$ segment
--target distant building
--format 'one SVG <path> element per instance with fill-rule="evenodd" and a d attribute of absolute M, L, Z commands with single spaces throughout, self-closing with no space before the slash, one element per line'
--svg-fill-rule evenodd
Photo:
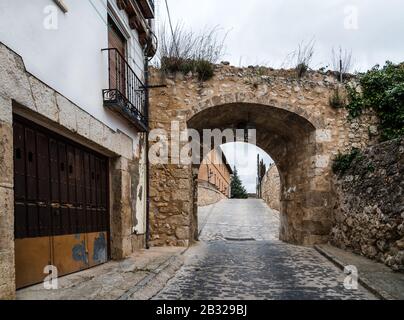
<path fill-rule="evenodd" d="M 215 150 L 208 154 L 208 155 L 203 161 L 200 167 L 198 178 L 200 184 L 207 185 L 214 188 L 229 199 L 231 194 L 230 191 L 231 176 L 233 172 L 223 152 L 221 152 L 221 157 L 219 151 Z"/>

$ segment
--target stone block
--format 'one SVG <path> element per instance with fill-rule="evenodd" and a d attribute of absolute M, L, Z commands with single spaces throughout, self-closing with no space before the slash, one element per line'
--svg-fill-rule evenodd
<path fill-rule="evenodd" d="M 56 93 L 56 101 L 59 111 L 59 120 L 60 124 L 68 129 L 73 132 L 77 132 L 77 124 L 76 111 L 78 108 L 71 102 L 60 94 Z"/>
<path fill-rule="evenodd" d="M 189 216 L 179 215 L 176 215 L 172 216 L 167 219 L 166 220 L 169 225 L 174 225 L 185 226 L 189 225 L 190 221 L 190 217 Z"/>
<path fill-rule="evenodd" d="M 14 300 L 16 296 L 15 293 L 16 289 L 15 286 L 14 286 L 10 284 L 6 284 L 2 285 L 0 283 L 0 300 Z"/>
<path fill-rule="evenodd" d="M 178 184 L 178 188 L 181 189 L 188 189 L 192 186 L 190 186 L 190 181 L 187 179 L 180 179 Z"/>
<path fill-rule="evenodd" d="M 0 43 L 0 77 L 1 81 L 0 90 L 0 96 L 10 99 L 13 99 L 26 107 L 31 109 L 36 110 L 35 104 L 32 96 L 30 84 L 28 77 L 25 71 L 25 67 L 20 56 L 19 56 Z"/>
<path fill-rule="evenodd" d="M 190 199 L 191 195 L 190 190 L 176 190 L 175 194 L 174 192 L 172 196 L 172 197 L 174 201 L 185 201 Z"/>
<path fill-rule="evenodd" d="M 1 273 L 0 282 L 0 300 L 7 299 L 15 299 L 15 275 L 14 252 L 14 247 L 13 242 L 6 251 L 0 251 L 0 275 Z"/>
<path fill-rule="evenodd" d="M 77 127 L 77 133 L 86 138 L 90 139 L 90 122 L 91 116 L 87 113 L 84 111 L 80 109 L 77 109 L 76 111 Z"/>
<path fill-rule="evenodd" d="M 310 181 L 310 188 L 313 190 L 322 191 L 326 191 L 330 190 L 331 186 L 331 182 L 329 178 L 323 175 L 316 175 L 312 177 Z"/>
<path fill-rule="evenodd" d="M 119 155 L 120 154 L 128 159 L 133 159 L 134 155 L 134 142 L 132 138 L 121 132 L 118 132 L 118 135 L 119 143 L 121 147 L 120 151 Z"/>
<path fill-rule="evenodd" d="M 316 155 L 315 158 L 315 167 L 318 168 L 327 168 L 329 164 L 330 160 L 330 156 L 328 155 Z"/>
<path fill-rule="evenodd" d="M 332 134 L 331 130 L 325 129 L 320 129 L 316 130 L 316 141 L 319 143 L 327 142 L 331 142 L 332 140 Z"/>
<path fill-rule="evenodd" d="M 90 117 L 90 127 L 89 136 L 90 140 L 95 142 L 100 145 L 104 144 L 103 143 L 104 133 L 104 125 L 98 120 L 93 117 Z"/>
<path fill-rule="evenodd" d="M 304 201 L 305 207 L 310 208 L 328 208 L 331 204 L 331 195 L 329 192 L 317 191 L 309 191 L 311 192 L 307 192 L 303 199 L 304 199 Z"/>
<path fill-rule="evenodd" d="M 121 200 L 120 200 L 122 204 L 129 205 L 131 201 L 131 179 L 131 175 L 129 172 L 125 171 L 121 171 L 122 177 L 122 181 L 121 179 L 122 184 L 121 186 L 121 190 L 120 197 L 121 195 Z"/>
<path fill-rule="evenodd" d="M 175 234 L 178 240 L 189 240 L 190 238 L 190 231 L 189 227 L 186 227 L 182 226 L 177 228 L 176 227 Z"/>
<path fill-rule="evenodd" d="M 4 98 L 0 96 L 0 122 L 11 124 L 12 122 L 12 104 L 11 99 L 8 98 Z"/>
<path fill-rule="evenodd" d="M 1 231 L 0 238 L 0 251 L 5 250 L 9 250 L 14 244 L 14 234 L 13 221 L 13 217 L 3 216 L 1 217 L 0 218 L 0 233 Z"/>
<path fill-rule="evenodd" d="M 33 76 L 29 77 L 29 81 L 31 85 L 32 95 L 33 95 L 37 111 L 37 112 L 55 122 L 59 122 L 59 110 L 56 101 L 55 91 L 53 90 Z"/>
<path fill-rule="evenodd" d="M 0 184 L 6 184 L 12 187 L 13 183 L 13 179 L 14 175 L 13 170 L 13 131 L 11 123 L 1 122 L 0 120 L 0 180 Z"/>

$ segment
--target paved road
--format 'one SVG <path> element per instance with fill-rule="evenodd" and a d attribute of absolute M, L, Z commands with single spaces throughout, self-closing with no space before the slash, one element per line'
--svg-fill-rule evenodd
<path fill-rule="evenodd" d="M 154 299 L 273 299 L 374 299 L 376 298 L 360 286 L 358 290 L 349 290 L 344 288 L 343 283 L 346 275 L 312 248 L 289 245 L 277 240 L 279 221 L 277 212 L 269 209 L 261 200 L 225 200 L 215 205 L 201 208 L 199 213 L 200 235 L 201 242 L 188 250 L 184 265 Z"/>
<path fill-rule="evenodd" d="M 225 200 L 215 205 L 199 208 L 198 217 L 199 222 L 200 240 L 204 241 L 217 240 L 246 240 L 248 239 L 260 241 L 267 240 L 278 240 L 279 217 L 277 212 L 269 209 L 262 200 Z"/>

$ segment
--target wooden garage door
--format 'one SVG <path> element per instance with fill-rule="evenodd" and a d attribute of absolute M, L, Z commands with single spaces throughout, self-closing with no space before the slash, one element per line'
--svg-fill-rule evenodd
<path fill-rule="evenodd" d="M 57 266 L 59 276 L 75 272 L 106 262 L 108 255 L 108 227 L 109 223 L 108 212 L 108 159 L 98 154 L 32 123 L 18 116 L 14 116 L 14 162 L 15 196 L 15 228 L 16 272 L 17 289 L 40 282 L 45 278 L 44 269 L 47 265 Z"/>

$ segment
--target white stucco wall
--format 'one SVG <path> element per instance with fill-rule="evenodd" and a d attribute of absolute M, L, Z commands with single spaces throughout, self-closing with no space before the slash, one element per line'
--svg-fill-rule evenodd
<path fill-rule="evenodd" d="M 121 131 L 133 139 L 133 154 L 139 154 L 139 135 L 126 120 L 104 108 L 103 104 L 102 89 L 108 88 L 108 68 L 107 53 L 100 50 L 108 47 L 108 28 L 107 23 L 108 11 L 107 0 L 63 0 L 69 11 L 65 14 L 55 4 L 52 0 L 0 0 L 0 41 L 17 53 L 23 58 L 27 71 L 89 113 L 112 129 Z M 126 13 L 118 9 L 115 0 L 110 0 L 110 10 L 117 16 L 119 25 L 127 39 L 128 48 L 128 61 L 139 78 L 143 80 L 143 54 L 136 31 L 130 29 Z M 136 207 L 136 216 L 138 223 L 133 230 L 141 234 L 145 233 L 145 188 L 144 159 L 141 159 L 140 180 L 138 194 L 141 186 L 143 201 L 138 201 Z M 51 11 L 49 6 L 53 6 L 57 15 L 57 29 L 46 29 L 44 23 L 49 22 Z"/>
<path fill-rule="evenodd" d="M 56 6 L 52 0 L 0 0 L 0 41 L 22 56 L 28 71 L 48 85 L 62 94 L 83 109 L 110 127 L 114 130 L 118 129 L 134 139 L 136 150 L 138 137 L 135 130 L 123 119 L 103 107 L 102 89 L 108 88 L 108 77 L 107 54 L 100 51 L 108 46 L 107 9 L 107 0 L 63 0 L 69 10 L 65 15 L 57 6 L 57 30 L 49 30 L 45 28 L 44 22 L 49 22 L 50 13 L 48 5 Z M 122 25 L 128 38 L 128 59 L 135 71 L 141 78 L 143 71 L 143 59 L 142 50 L 138 42 L 137 34 L 128 27 L 126 13 L 117 9 L 116 0 L 110 0 L 111 4 L 122 20 Z"/>

